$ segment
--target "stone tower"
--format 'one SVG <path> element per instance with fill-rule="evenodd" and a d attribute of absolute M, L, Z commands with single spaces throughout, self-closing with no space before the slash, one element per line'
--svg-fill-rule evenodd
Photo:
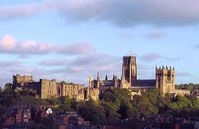
<path fill-rule="evenodd" d="M 132 86 L 133 84 L 133 80 L 137 80 L 137 70 L 136 57 L 134 56 L 125 56 L 123 57 L 122 72 L 122 77 L 123 81 L 127 82 L 128 83 Z"/>
<path fill-rule="evenodd" d="M 167 94 L 168 93 L 174 93 L 175 91 L 175 72 L 174 68 L 170 68 L 172 67 L 168 68 L 167 66 L 165 68 L 164 66 L 157 68 L 156 66 L 156 88 L 158 88 L 163 95 Z"/>
<path fill-rule="evenodd" d="M 100 80 L 99 71 L 97 74 L 97 87 L 95 88 L 100 88 Z"/>
<path fill-rule="evenodd" d="M 118 87 L 118 81 L 117 76 L 113 75 L 114 87 Z"/>
<path fill-rule="evenodd" d="M 34 76 L 28 76 L 24 75 L 24 76 L 17 74 L 15 75 L 13 75 L 13 87 L 16 87 L 14 88 L 19 87 L 23 87 L 27 85 L 29 83 L 34 82 L 33 77 Z"/>
<path fill-rule="evenodd" d="M 51 97 L 57 97 L 58 92 L 57 83 L 55 79 L 49 80 L 44 79 L 40 79 L 40 83 L 39 81 L 40 85 L 40 89 L 41 87 L 40 92 L 40 97 L 43 99 Z"/>

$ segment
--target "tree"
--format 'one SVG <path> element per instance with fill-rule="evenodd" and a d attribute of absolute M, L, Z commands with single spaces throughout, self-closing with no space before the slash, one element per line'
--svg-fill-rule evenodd
<path fill-rule="evenodd" d="M 127 112 L 128 109 L 131 108 L 131 94 L 129 90 L 128 89 L 124 89 L 117 88 L 113 89 L 107 89 L 104 93 L 103 92 L 100 96 L 101 101 L 106 104 L 104 105 L 109 107 L 106 107 L 106 111 L 109 111 L 110 107 L 110 105 L 113 107 L 118 107 L 114 110 L 115 112 L 115 116 L 119 116 L 117 114 L 118 112 L 121 119 L 126 119 L 128 117 Z"/>
<path fill-rule="evenodd" d="M 66 85 L 67 83 L 65 81 L 61 81 L 60 84 L 62 84 Z"/>
<path fill-rule="evenodd" d="M 71 101 L 68 96 L 62 96 L 64 97 L 60 97 L 60 101 L 59 108 L 63 110 L 71 110 Z"/>
<path fill-rule="evenodd" d="M 111 102 L 102 102 L 101 104 L 104 108 L 105 114 L 107 121 L 108 124 L 114 124 L 115 123 L 120 119 L 121 115 L 117 112 L 119 108 L 113 103 Z"/>
<path fill-rule="evenodd" d="M 134 108 L 138 109 L 138 110 L 140 114 L 140 115 L 145 116 L 152 114 L 157 114 L 158 112 L 158 108 L 150 102 L 149 98 L 147 96 L 143 95 L 141 96 L 134 96 L 133 105 Z"/>
<path fill-rule="evenodd" d="M 106 118 L 105 114 L 104 109 L 100 104 L 99 106 L 99 103 L 91 99 L 88 99 L 90 100 L 85 102 L 83 101 L 79 102 L 78 105 L 78 113 L 86 120 L 91 121 L 92 124 L 102 124 L 106 123 Z"/>
<path fill-rule="evenodd" d="M 20 104 L 31 105 L 35 105 L 36 98 L 33 96 L 28 95 L 21 97 L 20 102 Z"/>
<path fill-rule="evenodd" d="M 78 102 L 77 101 L 74 97 L 72 100 L 71 98 L 71 109 L 75 111 L 77 111 Z"/>
<path fill-rule="evenodd" d="M 18 96 L 15 96 L 14 90 L 11 83 L 6 83 L 6 84 L 1 95 L 1 102 L 2 106 L 6 107 L 12 105 L 12 104 L 16 104 L 18 99 Z"/>

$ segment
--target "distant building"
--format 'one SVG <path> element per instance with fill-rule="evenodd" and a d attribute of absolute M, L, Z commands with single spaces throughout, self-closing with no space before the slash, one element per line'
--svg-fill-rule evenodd
<path fill-rule="evenodd" d="M 53 122 L 54 122 L 54 128 L 59 129 L 91 129 L 90 121 L 86 121 L 80 116 L 75 112 L 63 112 L 65 113 L 61 113 L 55 117 L 58 117 L 56 118 L 55 118 Z"/>
<path fill-rule="evenodd" d="M 26 129 L 27 125 L 29 125 L 29 123 L 31 119 L 31 112 L 29 108 L 25 107 L 10 107 L 6 109 L 4 115 L 2 117 L 2 128 L 7 129 L 11 129 L 19 127 L 20 124 L 22 126 L 20 126 L 21 128 L 19 129 Z"/>
<path fill-rule="evenodd" d="M 174 68 L 169 67 L 168 69 L 167 65 L 165 68 L 164 66 L 157 68 L 157 66 L 155 70 L 156 76 L 155 74 L 155 79 L 137 79 L 137 68 L 136 57 L 134 56 L 125 56 L 123 57 L 122 70 L 122 74 L 121 79 L 118 79 L 117 76 L 114 75 L 112 80 L 108 80 L 108 78 L 106 74 L 105 80 L 101 80 L 98 73 L 97 79 L 94 79 L 94 80 L 90 78 L 89 83 L 92 86 L 90 87 L 99 88 L 100 92 L 103 92 L 105 89 L 110 88 L 118 87 L 121 88 L 126 88 L 132 91 L 137 90 L 135 91 L 140 91 L 149 89 L 153 89 L 157 88 L 163 95 L 168 94 L 176 94 L 174 93 L 181 94 L 190 94 L 190 91 L 186 90 L 176 90 L 175 87 L 175 72 Z M 134 93 L 131 94 L 140 94 L 140 92 Z"/>
<path fill-rule="evenodd" d="M 85 87 L 82 85 L 71 83 L 57 83 L 55 79 L 50 80 L 44 79 L 40 79 L 38 82 L 34 81 L 33 76 L 25 76 L 27 75 L 22 76 L 18 74 L 13 76 L 13 85 L 15 88 L 19 87 L 23 89 L 23 88 L 30 89 L 36 92 L 36 97 L 42 98 L 42 99 L 55 97 L 67 96 L 71 99 L 75 99 L 78 101 L 84 100 L 88 100 L 90 98 L 97 100 L 99 99 L 99 89 L 95 88 L 87 87 Z"/>
<path fill-rule="evenodd" d="M 40 79 L 38 82 L 34 81 L 33 76 L 25 76 L 27 75 L 22 76 L 18 74 L 13 76 L 13 85 L 16 89 L 16 87 L 31 89 L 35 91 L 36 91 L 38 97 L 42 98 L 57 97 L 58 95 L 57 83 L 55 79 L 50 80 L 44 79 Z"/>
<path fill-rule="evenodd" d="M 34 76 L 25 76 L 27 75 L 22 76 L 18 74 L 17 74 L 13 76 L 13 86 L 16 87 L 23 87 L 27 85 L 29 83 L 30 83 L 34 82 L 33 77 Z"/>
<path fill-rule="evenodd" d="M 24 88 L 31 89 L 36 92 L 38 97 L 45 99 L 45 98 L 67 96 L 72 99 L 73 98 L 77 100 L 78 101 L 84 100 L 88 100 L 90 98 L 97 100 L 99 99 L 99 93 L 105 92 L 104 91 L 109 88 L 116 88 L 116 87 L 129 89 L 131 92 L 132 96 L 135 95 L 140 95 L 142 90 L 153 89 L 158 89 L 163 95 L 168 94 L 178 94 L 182 95 L 186 94 L 190 94 L 190 90 L 185 90 L 175 89 L 175 72 L 174 68 L 161 66 L 163 67 L 156 67 L 155 72 L 155 79 L 138 79 L 137 76 L 137 66 L 136 57 L 134 56 L 124 56 L 123 58 L 122 69 L 122 75 L 120 79 L 117 76 L 113 75 L 112 79 L 108 79 L 108 78 L 107 74 L 104 80 L 100 80 L 99 72 L 97 75 L 97 79 L 93 79 L 92 77 L 89 77 L 89 86 L 85 87 L 82 85 L 70 83 L 57 83 L 55 79 L 51 80 L 41 79 L 38 82 L 34 81 L 33 76 L 22 76 L 18 74 L 13 76 L 13 85 L 15 88 L 18 87 Z"/>
<path fill-rule="evenodd" d="M 39 81 L 40 87 L 40 97 L 42 98 L 55 97 L 60 96 L 58 94 L 57 83 L 55 79 L 52 80 L 40 79 L 40 83 Z"/>
<path fill-rule="evenodd" d="M 84 86 L 82 85 L 75 84 L 71 83 L 63 84 L 64 83 L 60 84 L 59 90 L 60 92 L 60 96 L 67 96 L 71 99 L 73 98 L 77 100 L 84 100 Z"/>

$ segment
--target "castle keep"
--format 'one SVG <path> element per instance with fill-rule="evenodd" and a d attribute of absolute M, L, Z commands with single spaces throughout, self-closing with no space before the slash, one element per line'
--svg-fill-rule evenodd
<path fill-rule="evenodd" d="M 135 91 L 142 91 L 150 89 L 158 89 L 159 91 L 162 95 L 169 94 L 190 94 L 190 91 L 186 90 L 176 90 L 175 87 L 175 72 L 174 68 L 169 67 L 169 69 L 166 65 L 166 67 L 163 66 L 158 68 L 157 66 L 155 69 L 155 79 L 138 79 L 137 76 L 137 68 L 136 57 L 134 56 L 124 56 L 123 58 L 122 69 L 122 75 L 120 79 L 117 76 L 113 75 L 113 79 L 109 80 L 107 75 L 106 74 L 105 80 L 101 80 L 99 74 L 99 72 L 96 79 L 89 77 L 89 86 L 85 87 L 82 85 L 70 83 L 58 83 L 55 79 L 51 80 L 41 79 L 38 82 L 34 81 L 33 77 L 31 76 L 22 76 L 18 74 L 13 76 L 13 85 L 15 88 L 17 87 L 30 89 L 34 91 L 35 91 L 37 97 L 43 98 L 56 97 L 67 96 L 72 99 L 73 98 L 77 100 L 77 101 L 82 100 L 87 100 L 90 98 L 95 99 L 93 100 L 98 100 L 100 92 L 104 92 L 106 89 L 111 88 L 117 88 L 115 87 L 129 89 L 131 92 L 132 96 L 138 93 L 133 92 Z"/>

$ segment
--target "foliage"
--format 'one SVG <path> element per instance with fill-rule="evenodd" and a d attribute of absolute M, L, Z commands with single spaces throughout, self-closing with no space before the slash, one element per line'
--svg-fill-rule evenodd
<path fill-rule="evenodd" d="M 33 105 L 35 104 L 45 106 L 51 106 L 55 108 L 54 111 L 64 111 L 62 110 L 71 111 L 77 111 L 79 115 L 80 115 L 86 120 L 91 121 L 92 124 L 115 124 L 121 121 L 126 121 L 124 120 L 133 121 L 139 121 L 140 118 L 155 114 L 171 114 L 175 116 L 182 116 L 184 117 L 188 115 L 191 116 L 199 116 L 199 100 L 190 95 L 182 96 L 171 96 L 167 95 L 163 97 L 158 90 L 148 90 L 143 92 L 141 96 L 135 95 L 131 101 L 131 94 L 129 90 L 125 89 L 116 88 L 112 89 L 108 89 L 100 94 L 100 101 L 95 101 L 91 99 L 87 101 L 82 101 L 78 102 L 74 99 L 70 99 L 68 96 L 57 98 L 53 97 L 46 99 L 35 98 L 35 91 L 29 90 L 24 88 L 22 89 L 18 88 L 14 89 L 10 83 L 7 83 L 4 88 L 0 92 L 0 108 L 4 107 L 8 107 L 12 105 L 19 104 Z M 44 120 L 36 126 L 40 127 L 38 128 L 43 128 L 43 125 L 50 120 Z M 3 113 L 3 109 L 0 113 L 1 116 Z M 194 88 L 198 87 L 194 84 Z M 137 126 L 135 122 L 133 126 Z M 193 85 L 192 83 L 188 85 Z"/>
<path fill-rule="evenodd" d="M 65 97 L 60 97 L 60 101 L 59 108 L 62 110 L 71 110 L 71 101 L 68 96 L 63 96 Z"/>
<path fill-rule="evenodd" d="M 65 81 L 61 81 L 60 84 L 62 84 L 66 85 L 67 83 Z"/>
<path fill-rule="evenodd" d="M 116 120 L 120 118 L 117 118 L 120 116 L 121 119 L 123 119 L 127 118 L 128 114 L 127 116 L 127 112 L 131 107 L 131 94 L 129 90 L 125 89 L 122 89 L 117 88 L 113 89 L 107 89 L 104 93 L 100 95 L 100 100 L 101 98 L 102 103 L 104 106 L 106 113 L 106 117 L 108 121 L 110 119 L 109 116 L 110 118 L 110 113 L 116 117 L 115 121 Z M 113 119 L 112 117 L 111 120 L 112 119 Z M 113 113 L 114 112 L 116 113 Z"/>
<path fill-rule="evenodd" d="M 106 119 L 103 107 L 96 101 L 95 101 L 91 99 L 90 100 L 85 102 L 86 101 L 82 101 L 78 103 L 78 113 L 86 120 L 91 121 L 91 123 L 96 124 L 104 124 L 106 123 Z"/>
<path fill-rule="evenodd" d="M 187 84 L 176 84 L 175 87 L 179 89 L 187 89 L 192 91 L 196 89 L 199 89 L 199 84 L 196 84 L 191 83 Z"/>
<path fill-rule="evenodd" d="M 121 116 L 118 112 L 117 112 L 119 108 L 113 103 L 111 102 L 102 102 L 101 104 L 104 108 L 104 110 L 106 118 L 108 124 L 112 124 L 118 121 Z"/>

